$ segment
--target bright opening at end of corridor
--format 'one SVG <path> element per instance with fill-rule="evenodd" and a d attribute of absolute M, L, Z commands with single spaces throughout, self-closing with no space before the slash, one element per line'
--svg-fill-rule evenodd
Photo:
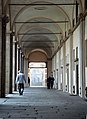
<path fill-rule="evenodd" d="M 29 65 L 29 70 L 28 68 L 29 72 L 28 70 L 28 75 L 30 79 L 30 86 L 33 87 L 45 87 L 46 86 L 47 72 L 46 63 L 44 62 L 30 62 Z"/>

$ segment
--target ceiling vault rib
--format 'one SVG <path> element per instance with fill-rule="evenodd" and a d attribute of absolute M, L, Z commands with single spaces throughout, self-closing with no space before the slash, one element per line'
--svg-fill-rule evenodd
<path fill-rule="evenodd" d="M 59 42 L 57 40 L 49 41 L 43 40 L 45 41 L 34 41 L 28 40 L 30 41 L 20 41 L 23 42 L 36 42 L 34 43 L 39 42 Z"/>
<path fill-rule="evenodd" d="M 55 47 L 51 45 L 49 46 L 23 46 L 23 48 L 47 48 L 52 47 L 53 48 Z"/>
<path fill-rule="evenodd" d="M 45 21 L 33 22 L 24 22 L 20 21 L 20 22 L 14 22 L 18 24 L 19 23 L 19 24 L 22 23 L 27 23 L 25 24 L 30 23 L 65 23 L 70 21 L 51 21 L 43 22 Z"/>
<path fill-rule="evenodd" d="M 20 33 L 17 35 L 40 35 L 45 34 L 49 35 L 54 34 L 63 34 L 61 32 L 59 33 Z"/>
<path fill-rule="evenodd" d="M 41 5 L 51 5 L 49 6 L 54 5 L 52 6 L 59 5 L 76 5 L 76 3 L 71 3 L 59 4 L 49 3 L 51 4 L 10 4 L 8 5 L 12 6 L 16 5 L 14 6 L 18 5 L 16 6 L 20 5 L 19 6 L 25 5 L 28 6 L 26 5 L 30 6 Z M 77 4 L 78 4 L 78 3 L 77 2 Z"/>

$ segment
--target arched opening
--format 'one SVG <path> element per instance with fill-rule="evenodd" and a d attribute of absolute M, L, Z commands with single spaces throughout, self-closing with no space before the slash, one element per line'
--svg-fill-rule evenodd
<path fill-rule="evenodd" d="M 47 64 L 48 63 L 47 56 L 45 52 L 41 50 L 36 50 L 32 51 L 29 55 L 28 60 L 29 61 L 28 64 L 28 76 L 29 78 L 27 79 L 30 79 L 30 86 L 33 87 L 46 87 L 47 73 L 49 72 Z"/>
<path fill-rule="evenodd" d="M 28 76 L 30 80 L 30 86 L 33 87 L 31 86 L 36 87 L 38 86 L 39 87 L 45 87 L 46 85 L 47 74 L 47 70 L 46 63 L 44 62 L 30 62 L 29 65 L 28 72 Z"/>

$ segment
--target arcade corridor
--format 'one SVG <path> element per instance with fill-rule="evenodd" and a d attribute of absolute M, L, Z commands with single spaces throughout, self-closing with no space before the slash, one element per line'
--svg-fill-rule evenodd
<path fill-rule="evenodd" d="M 19 0 L 21 1 L 15 0 L 0 0 L 0 97 L 2 98 L 6 96 L 6 94 L 12 94 L 12 92 L 17 90 L 17 86 L 15 82 L 18 71 L 19 70 L 20 70 L 25 73 L 26 81 L 27 82 L 25 86 L 26 88 L 28 85 L 28 78 L 29 63 L 34 62 L 41 63 L 39 62 L 43 62 L 47 65 L 44 68 L 46 69 L 44 73 L 45 75 L 41 80 L 39 76 L 36 78 L 41 81 L 37 83 L 40 85 L 45 86 L 46 86 L 46 82 L 48 77 L 52 74 L 53 75 L 55 79 L 55 83 L 54 87 L 59 90 L 62 90 L 63 92 L 67 92 L 70 94 L 77 95 L 85 99 L 87 98 L 87 42 L 87 1 L 85 0 L 29 0 Z M 33 86 L 33 76 L 31 82 Z M 35 82 L 37 82 L 36 79 Z"/>
<path fill-rule="evenodd" d="M 23 96 L 19 96 L 18 92 L 15 92 L 12 94 L 7 95 L 6 98 L 2 99 L 0 99 L 0 118 L 3 119 L 86 119 L 87 109 L 87 102 L 82 99 L 78 96 L 73 96 L 68 93 L 65 93 L 61 91 L 57 91 L 56 89 L 39 88 L 33 88 L 29 87 L 31 88 L 25 88 L 25 91 Z"/>
<path fill-rule="evenodd" d="M 17 117 L 17 119 L 23 119 L 21 118 L 30 119 L 74 119 L 74 115 L 76 119 L 85 119 L 87 110 L 87 101 L 86 103 L 87 97 L 87 0 L 0 0 L 0 118 L 5 119 L 9 118 L 14 119 Z M 25 87 L 25 91 L 23 96 L 19 96 L 17 90 L 16 77 L 19 69 L 25 74 L 26 82 Z M 46 85 L 47 87 L 47 78 L 52 74 L 55 80 L 54 86 L 54 90 L 47 90 Z M 37 64 L 40 63 L 44 63 L 44 66 L 37 66 L 38 70 L 37 72 L 35 65 L 33 68 L 32 66 L 32 62 Z M 31 86 L 41 86 L 36 88 L 29 87 L 28 80 L 29 75 L 31 79 L 30 80 Z M 41 70 L 38 68 L 42 68 Z"/>

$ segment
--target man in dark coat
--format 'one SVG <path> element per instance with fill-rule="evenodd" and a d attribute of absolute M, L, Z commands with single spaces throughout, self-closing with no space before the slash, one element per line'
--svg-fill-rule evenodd
<path fill-rule="evenodd" d="M 53 88 L 54 82 L 55 78 L 54 80 L 53 74 L 50 78 L 50 84 L 51 90 Z"/>
<path fill-rule="evenodd" d="M 47 80 L 47 89 L 50 89 L 50 77 L 48 77 Z"/>

